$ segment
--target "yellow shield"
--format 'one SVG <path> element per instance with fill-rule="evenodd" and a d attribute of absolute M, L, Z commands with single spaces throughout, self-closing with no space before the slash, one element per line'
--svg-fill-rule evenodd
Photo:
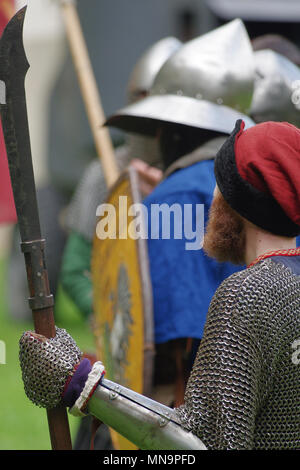
<path fill-rule="evenodd" d="M 154 348 L 152 295 L 146 239 L 132 237 L 131 227 L 136 221 L 132 215 L 128 215 L 131 207 L 141 201 L 138 185 L 138 178 L 134 169 L 130 168 L 123 173 L 110 192 L 106 203 L 111 206 L 103 206 L 103 216 L 99 218 L 93 246 L 92 263 L 92 274 L 94 294 L 94 329 L 96 341 L 97 356 L 105 365 L 107 378 L 144 395 L 151 395 Z M 114 448 L 122 450 L 131 450 L 136 448 L 133 444 L 112 430 L 111 431 Z M 138 220 L 142 224 L 142 217 Z"/>

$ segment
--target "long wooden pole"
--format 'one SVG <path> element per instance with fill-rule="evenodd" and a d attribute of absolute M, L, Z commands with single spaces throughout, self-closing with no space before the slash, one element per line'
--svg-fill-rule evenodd
<path fill-rule="evenodd" d="M 118 177 L 119 173 L 111 140 L 108 129 L 103 126 L 105 119 L 100 96 L 86 45 L 81 26 L 75 4 L 73 0 L 61 0 L 63 15 L 68 39 L 83 98 L 92 132 L 98 156 L 100 158 L 107 185 L 109 187 L 114 184 Z"/>

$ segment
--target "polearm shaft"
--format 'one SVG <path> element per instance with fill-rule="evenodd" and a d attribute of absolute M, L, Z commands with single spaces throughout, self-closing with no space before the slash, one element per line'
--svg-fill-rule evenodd
<path fill-rule="evenodd" d="M 107 186 L 109 187 L 115 183 L 119 175 L 119 171 L 117 166 L 113 147 L 108 129 L 102 125 L 106 122 L 100 96 L 87 49 L 74 0 L 60 0 L 62 5 L 62 9 L 66 30 L 68 40 L 80 86 L 95 144 L 97 154 L 100 159 Z"/>
<path fill-rule="evenodd" d="M 24 6 L 11 20 L 6 27 L 0 41 L 0 80 L 5 90 L 5 96 L 2 96 L 0 109 L 9 167 L 21 239 L 21 248 L 24 254 L 30 295 L 29 304 L 33 314 L 33 319 L 36 332 L 50 338 L 56 335 L 53 311 L 53 297 L 50 293 L 47 270 L 45 260 L 45 242 L 42 238 L 41 234 L 32 161 L 24 82 L 29 67 L 23 45 L 23 26 L 26 10 Z M 66 409 L 62 407 L 47 410 L 48 422 L 52 447 L 56 450 L 68 450 L 72 448 L 70 433 Z"/>

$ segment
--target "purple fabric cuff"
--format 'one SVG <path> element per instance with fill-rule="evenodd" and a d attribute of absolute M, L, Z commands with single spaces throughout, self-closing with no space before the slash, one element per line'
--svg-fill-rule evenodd
<path fill-rule="evenodd" d="M 65 391 L 63 396 L 63 400 L 64 404 L 68 407 L 72 407 L 81 393 L 88 377 L 88 375 L 92 368 L 92 366 L 89 359 L 84 358 L 79 365 Z"/>

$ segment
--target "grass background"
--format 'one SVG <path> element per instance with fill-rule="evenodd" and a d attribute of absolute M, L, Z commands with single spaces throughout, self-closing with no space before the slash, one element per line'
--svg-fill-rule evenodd
<path fill-rule="evenodd" d="M 24 392 L 18 358 L 18 341 L 23 332 L 33 328 L 33 324 L 29 322 L 17 322 L 10 317 L 6 294 L 7 289 L 6 272 L 7 263 L 5 259 L 0 259 L 0 340 L 4 341 L 6 348 L 6 364 L 0 364 L 0 450 L 37 450 L 50 449 L 50 441 L 46 415 L 46 411 L 35 406 L 28 400 Z M 94 350 L 93 336 L 88 323 L 82 320 L 79 313 L 60 287 L 56 300 L 55 312 L 56 324 L 67 329 L 70 334 L 75 338 L 78 345 L 85 352 Z M 80 419 L 69 415 L 69 420 L 72 438 L 74 442 Z M 24 306 L 26 301 L 24 298 Z"/>

